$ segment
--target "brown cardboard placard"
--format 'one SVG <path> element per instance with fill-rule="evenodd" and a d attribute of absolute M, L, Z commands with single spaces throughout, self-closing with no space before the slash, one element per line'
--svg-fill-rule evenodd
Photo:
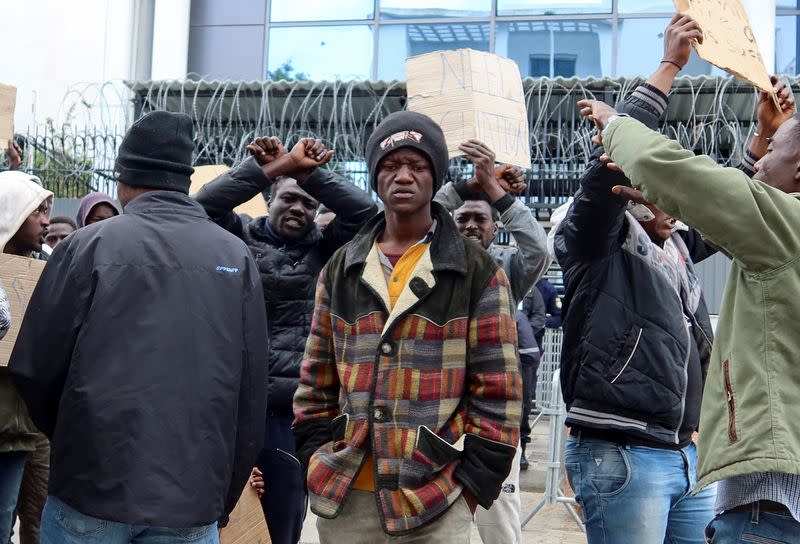
<path fill-rule="evenodd" d="M 261 505 L 256 490 L 247 484 L 235 508 L 229 518 L 229 524 L 220 531 L 220 544 L 270 544 L 271 541 Z"/>
<path fill-rule="evenodd" d="M 703 31 L 703 43 L 694 43 L 695 49 L 700 57 L 720 68 L 752 84 L 763 91 L 770 92 L 777 101 L 770 78 L 751 28 L 748 16 L 740 0 L 672 0 L 678 12 L 688 15 L 695 19 Z"/>
<path fill-rule="evenodd" d="M 225 172 L 230 168 L 224 165 L 206 165 L 196 167 L 194 172 L 191 177 L 191 184 L 189 194 L 193 195 L 201 189 L 204 185 Z M 261 194 L 257 194 L 251 200 L 236 207 L 234 211 L 240 214 L 246 214 L 253 218 L 259 217 L 267 215 L 267 210 L 266 203 Z"/>
<path fill-rule="evenodd" d="M 16 101 L 16 87 L 0 83 L 0 149 L 8 148 L 10 143 L 13 138 L 13 129 L 14 113 Z"/>
<path fill-rule="evenodd" d="M 11 312 L 11 328 L 0 341 L 0 366 L 7 366 L 22 323 L 23 318 L 32 294 L 46 263 L 40 260 L 13 255 L 0 253 L 0 281 L 9 301 Z"/>
<path fill-rule="evenodd" d="M 408 109 L 427 115 L 439 124 L 444 132 L 450 157 L 464 155 L 457 148 L 465 140 L 476 138 L 486 144 L 495 154 L 497 162 L 511 164 L 526 168 L 531 166 L 528 121 L 519 68 L 514 61 L 493 54 L 467 49 L 438 51 L 406 59 Z"/>

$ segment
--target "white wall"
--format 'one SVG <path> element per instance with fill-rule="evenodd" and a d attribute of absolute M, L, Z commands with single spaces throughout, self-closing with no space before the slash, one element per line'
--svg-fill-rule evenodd
<path fill-rule="evenodd" d="M 60 123 L 67 121 L 69 106 L 79 100 L 77 93 L 67 97 L 68 91 L 90 83 L 129 78 L 132 32 L 133 0 L 82 0 L 67 2 L 60 0 L 37 0 L 28 2 L 14 2 L 11 10 L 5 9 L 0 21 L 0 34 L 3 38 L 3 52 L 0 56 L 0 81 L 17 86 L 18 94 L 15 122 L 18 131 L 23 131 L 35 122 L 42 123 L 49 117 Z M 119 101 L 112 89 L 106 87 L 107 101 Z M 107 114 L 96 122 L 116 123 Z M 87 95 L 93 100 L 97 95 L 96 91 Z M 84 112 L 74 121 L 81 123 Z"/>

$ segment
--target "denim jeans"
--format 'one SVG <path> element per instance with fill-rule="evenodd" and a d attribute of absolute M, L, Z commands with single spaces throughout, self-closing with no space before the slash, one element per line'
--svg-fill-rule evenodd
<path fill-rule="evenodd" d="M 24 451 L 14 451 L 8 452 L 0 453 L 0 543 L 4 543 L 8 542 L 11 534 L 14 512 L 16 505 L 23 474 L 25 463 L 28 453 Z"/>
<path fill-rule="evenodd" d="M 216 522 L 210 525 L 191 528 L 169 528 L 132 525 L 99 519 L 81 513 L 53 496 L 48 496 L 41 520 L 41 544 L 176 544 L 180 543 L 219 544 Z"/>
<path fill-rule="evenodd" d="M 696 483 L 696 448 L 693 443 L 681 450 L 669 450 L 638 446 L 628 446 L 593 438 L 569 437 L 566 448 L 565 464 L 569 480 L 578 502 L 584 511 L 588 544 L 628 544 L 635 543 L 704 544 L 704 528 L 714 518 L 715 486 L 708 486 L 694 497 L 691 492 Z"/>
<path fill-rule="evenodd" d="M 716 517 L 706 528 L 706 541 L 710 544 L 735 544 L 746 543 L 773 544 L 792 544 L 800 542 L 800 523 L 787 513 L 759 512 L 759 506 L 755 504 L 750 512 L 742 511 L 726 511 Z"/>

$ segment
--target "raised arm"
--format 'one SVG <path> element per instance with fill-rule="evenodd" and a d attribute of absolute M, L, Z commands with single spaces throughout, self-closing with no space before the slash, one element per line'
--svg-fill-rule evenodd
<path fill-rule="evenodd" d="M 800 204 L 795 197 L 748 177 L 739 169 L 719 167 L 709 156 L 698 156 L 633 119 L 617 118 L 607 127 L 609 120 L 613 118 L 614 110 L 602 103 L 591 101 L 581 103 L 584 115 L 591 115 L 598 125 L 604 128 L 603 138 L 612 160 L 627 173 L 634 185 L 641 187 L 645 198 L 667 213 L 695 227 L 715 245 L 723 249 L 746 269 L 761 272 L 780 266 L 797 256 L 800 246 L 795 218 L 800 212 Z"/>
<path fill-rule="evenodd" d="M 242 219 L 233 209 L 248 201 L 271 186 L 274 178 L 269 176 L 266 166 L 285 154 L 285 150 L 279 138 L 257 138 L 246 147 L 252 155 L 235 167 L 222 174 L 201 188 L 195 198 L 214 222 L 237 236 L 241 236 L 243 227 Z"/>

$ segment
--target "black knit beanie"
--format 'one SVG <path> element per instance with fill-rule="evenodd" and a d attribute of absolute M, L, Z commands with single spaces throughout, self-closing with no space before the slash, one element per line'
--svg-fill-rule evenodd
<path fill-rule="evenodd" d="M 135 187 L 170 190 L 188 193 L 191 182 L 190 177 L 194 170 L 191 165 L 194 147 L 192 118 L 186 114 L 161 111 L 154 111 L 143 116 L 130 127 L 120 145 L 114 168 L 114 177 L 117 181 Z"/>
<path fill-rule="evenodd" d="M 439 125 L 427 116 L 416 112 L 406 111 L 401 111 L 390 114 L 379 124 L 367 142 L 366 151 L 367 164 L 372 188 L 377 191 L 377 172 L 380 161 L 388 154 L 402 147 L 409 147 L 419 150 L 429 158 L 432 166 L 434 175 L 433 194 L 435 195 L 441 187 L 447 173 L 449 158 L 447 146 L 443 132 Z"/>

